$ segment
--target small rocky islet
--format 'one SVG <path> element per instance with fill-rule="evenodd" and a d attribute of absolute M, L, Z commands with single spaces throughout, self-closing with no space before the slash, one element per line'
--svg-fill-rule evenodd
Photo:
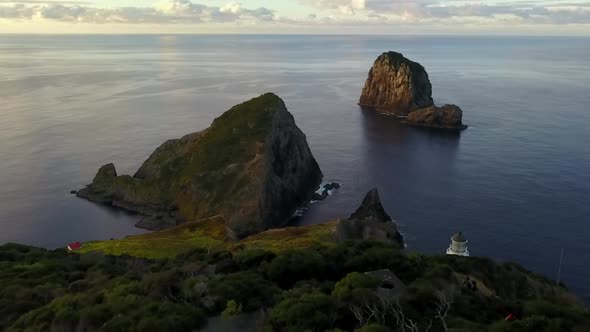
<path fill-rule="evenodd" d="M 420 64 L 405 57 L 400 53 L 390 51 L 382 54 L 375 61 L 370 71 L 359 100 L 359 105 L 364 108 L 375 110 L 382 113 L 389 114 L 404 118 L 403 123 L 413 126 L 441 129 L 461 130 L 468 127 L 462 123 L 463 112 L 459 106 L 450 104 L 439 107 L 435 105 L 432 96 L 432 86 L 425 68 Z"/>

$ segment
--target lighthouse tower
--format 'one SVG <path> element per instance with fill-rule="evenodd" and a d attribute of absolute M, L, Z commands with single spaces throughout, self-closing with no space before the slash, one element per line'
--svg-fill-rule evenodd
<path fill-rule="evenodd" d="M 468 249 L 467 245 L 468 241 L 461 232 L 457 233 L 451 237 L 451 243 L 449 247 L 446 252 L 449 255 L 468 256 L 470 255 Z"/>

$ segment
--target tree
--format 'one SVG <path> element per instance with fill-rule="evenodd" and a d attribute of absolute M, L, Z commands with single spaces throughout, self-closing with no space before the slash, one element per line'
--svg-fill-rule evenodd
<path fill-rule="evenodd" d="M 363 326 L 378 314 L 376 303 L 379 301 L 375 291 L 378 283 L 374 278 L 368 275 L 355 272 L 350 273 L 336 284 L 332 293 L 333 296 L 343 305 L 347 306 L 348 308 L 359 322 L 359 326 Z"/>
<path fill-rule="evenodd" d="M 250 311 L 271 305 L 275 302 L 275 298 L 279 290 L 276 286 L 256 273 L 249 271 L 235 273 L 219 277 L 214 279 L 209 282 L 209 294 L 218 298 L 222 301 L 221 305 L 225 304 L 230 300 L 234 300 L 242 305 L 244 311 Z"/>
<path fill-rule="evenodd" d="M 229 317 L 237 315 L 241 313 L 242 311 L 242 305 L 237 303 L 235 300 L 229 300 L 226 305 L 225 309 L 222 313 L 223 317 Z"/>
<path fill-rule="evenodd" d="M 331 296 L 318 292 L 314 292 L 304 294 L 296 298 L 288 298 L 282 301 L 271 310 L 270 321 L 273 330 L 278 331 L 323 331 L 330 328 L 333 321 L 332 317 L 335 310 L 335 304 Z"/>
<path fill-rule="evenodd" d="M 419 323 L 414 321 L 405 315 L 402 307 L 399 302 L 397 298 L 390 298 L 386 299 L 382 299 L 382 303 L 385 313 L 393 316 L 396 322 L 396 327 L 402 332 L 420 332 L 420 327 Z M 428 332 L 432 326 L 432 320 L 429 320 L 428 323 L 423 330 L 423 332 Z"/>
<path fill-rule="evenodd" d="M 309 250 L 299 250 L 286 252 L 281 254 L 272 260 L 266 267 L 266 274 L 270 280 L 274 281 L 283 288 L 288 288 L 293 286 L 297 281 L 309 279 L 316 279 L 320 280 L 324 277 L 325 263 L 322 256 L 317 252 Z"/>
<path fill-rule="evenodd" d="M 445 332 L 448 332 L 448 326 L 447 328 L 446 318 L 451 308 L 452 302 L 453 290 L 451 289 L 447 291 L 438 291 L 437 294 L 438 299 L 438 303 L 436 303 L 436 316 L 439 320 Z"/>

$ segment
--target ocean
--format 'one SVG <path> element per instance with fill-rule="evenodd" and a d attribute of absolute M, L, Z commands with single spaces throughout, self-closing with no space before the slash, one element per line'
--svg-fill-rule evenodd
<path fill-rule="evenodd" d="M 378 186 L 385 209 L 398 223 L 411 251 L 444 254 L 454 232 L 465 232 L 472 255 L 515 261 L 536 272 L 556 279 L 562 248 L 564 252 L 561 279 L 586 302 L 590 304 L 590 111 L 590 38 L 518 37 L 305 36 L 187 36 L 183 35 L 75 36 L 0 35 L 0 244 L 14 242 L 50 248 L 63 247 L 69 242 L 119 238 L 144 232 L 133 227 L 138 217 L 92 204 L 68 194 L 90 182 L 100 165 L 114 161 L 120 174 L 133 173 L 157 146 L 166 140 L 209 127 L 211 121 L 233 105 L 271 90 L 283 98 L 304 132 L 327 180 L 342 183 L 343 187 L 325 201 L 312 205 L 299 224 L 313 224 L 352 214 L 368 190 Z M 427 131 L 401 125 L 397 119 L 361 110 L 356 104 L 371 64 L 381 52 L 395 50 L 422 64 L 429 73 L 436 104 L 453 103 L 461 106 L 468 129 L 458 134 Z"/>

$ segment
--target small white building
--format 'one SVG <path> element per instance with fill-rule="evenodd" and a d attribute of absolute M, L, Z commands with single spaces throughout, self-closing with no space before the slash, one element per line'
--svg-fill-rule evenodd
<path fill-rule="evenodd" d="M 466 256 L 470 256 L 467 245 L 468 241 L 464 236 L 462 232 L 457 233 L 451 237 L 451 243 L 449 247 L 446 252 L 446 254 L 451 255 Z"/>

